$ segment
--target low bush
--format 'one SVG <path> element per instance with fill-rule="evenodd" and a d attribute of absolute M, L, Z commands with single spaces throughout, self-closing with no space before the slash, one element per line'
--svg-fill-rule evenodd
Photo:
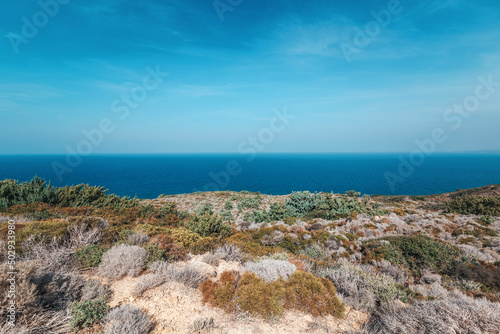
<path fill-rule="evenodd" d="M 253 273 L 267 282 L 278 280 L 279 278 L 288 279 L 297 269 L 295 265 L 287 261 L 281 260 L 277 260 L 267 259 L 259 262 L 249 262 L 245 263 L 244 267 L 248 272 Z"/>
<path fill-rule="evenodd" d="M 97 280 L 89 279 L 85 281 L 81 290 L 81 296 L 80 301 L 86 301 L 98 299 L 107 300 L 109 299 L 112 293 L 111 289 L 110 289 L 109 285 L 103 285 Z"/>
<path fill-rule="evenodd" d="M 378 305 L 383 305 L 399 299 L 407 303 L 410 299 L 409 293 L 400 285 L 396 284 L 392 278 L 382 274 L 365 271 L 362 267 L 344 260 L 341 260 L 333 266 L 329 267 L 321 272 L 321 275 L 331 280 L 344 301 L 349 305 L 357 309 L 362 309 L 370 311 L 374 311 Z"/>
<path fill-rule="evenodd" d="M 328 279 L 315 277 L 311 274 L 299 271 L 295 271 L 286 282 L 281 278 L 275 281 L 267 282 L 253 273 L 245 272 L 239 280 L 229 274 L 227 279 L 217 282 L 207 280 L 202 283 L 199 288 L 203 296 L 203 302 L 221 308 L 227 312 L 245 312 L 252 315 L 259 315 L 268 320 L 278 319 L 283 313 L 285 309 L 294 309 L 309 313 L 315 316 L 332 315 L 342 318 L 345 308 L 342 302 L 337 298 L 335 287 Z"/>
<path fill-rule="evenodd" d="M 310 245 L 305 247 L 299 254 L 304 255 L 316 260 L 323 260 L 326 256 L 327 258 L 328 254 L 325 248 L 319 244 L 318 243 L 314 243 Z"/>
<path fill-rule="evenodd" d="M 394 307 L 386 312 L 374 316 L 370 319 L 365 333 L 395 334 L 404 333 L 458 333 L 462 334 L 471 333 L 477 333 L 492 334 L 500 332 L 500 304 L 490 302 L 484 299 L 475 299 L 456 293 L 447 298 L 430 301 L 418 301 L 411 305 L 404 307 Z"/>
<path fill-rule="evenodd" d="M 188 249 L 196 245 L 197 242 L 201 239 L 200 235 L 191 231 L 190 230 L 183 227 L 181 227 L 176 229 L 172 230 L 171 236 L 178 242 L 184 246 L 182 247 L 188 248 Z"/>
<path fill-rule="evenodd" d="M 75 251 L 74 255 L 77 259 L 83 268 L 93 268 L 98 266 L 101 262 L 102 256 L 108 249 L 105 247 L 93 244 L 81 248 Z"/>
<path fill-rule="evenodd" d="M 365 261 L 385 259 L 393 263 L 398 266 L 401 266 L 409 270 L 416 276 L 420 276 L 423 269 L 428 269 L 435 272 L 441 273 L 445 272 L 452 267 L 455 259 L 460 253 L 449 245 L 422 235 L 414 236 L 401 236 L 384 238 L 382 243 L 378 240 L 369 242 L 364 245 L 363 250 L 365 257 Z"/>
<path fill-rule="evenodd" d="M 125 333 L 132 334 L 146 334 L 150 332 L 154 329 L 154 325 L 149 315 L 144 311 L 138 307 L 130 304 L 123 304 L 111 310 L 104 319 L 105 327 L 105 334 L 121 334 Z"/>
<path fill-rule="evenodd" d="M 229 211 L 231 211 L 233 209 L 233 205 L 232 201 L 228 200 L 224 203 L 224 210 Z"/>
<path fill-rule="evenodd" d="M 8 180 L 0 181 L 0 211 L 4 211 L 8 208 L 15 205 L 23 205 L 35 203 L 44 203 L 61 207 L 83 207 L 87 206 L 97 208 L 108 207 L 121 208 L 140 207 L 139 200 L 108 194 L 104 187 L 92 187 L 88 185 L 83 185 L 69 186 L 61 188 L 54 187 L 49 183 L 39 177 L 35 176 L 31 181 L 19 183 L 13 180 Z"/>
<path fill-rule="evenodd" d="M 257 209 L 259 208 L 262 201 L 262 197 L 259 195 L 251 197 L 244 197 L 238 204 L 238 210 L 251 209 Z"/>
<path fill-rule="evenodd" d="M 221 292 L 228 291 L 227 297 L 222 300 L 230 305 L 234 303 L 239 310 L 254 315 L 259 315 L 268 320 L 273 320 L 280 317 L 284 311 L 285 285 L 283 280 L 280 280 L 267 283 L 262 279 L 252 273 L 244 273 L 236 289 L 227 283 L 214 291 L 217 297 Z M 231 291 L 234 295 L 234 298 L 231 294 Z"/>
<path fill-rule="evenodd" d="M 151 238 L 148 244 L 145 248 L 147 255 L 146 259 L 149 264 L 155 261 L 180 261 L 185 259 L 187 255 L 187 250 L 183 248 L 181 244 L 177 243 L 171 236 L 165 233 L 162 233 Z"/>
<path fill-rule="evenodd" d="M 461 214 L 470 214 L 486 216 L 500 216 L 500 197 L 498 196 L 481 197 L 472 195 L 462 195 L 454 198 L 446 204 L 448 211 Z"/>
<path fill-rule="evenodd" d="M 456 280 L 461 280 L 478 282 L 485 286 L 487 289 L 491 289 L 496 292 L 500 291 L 500 267 L 496 267 L 491 265 L 487 266 L 481 263 L 477 264 L 473 264 L 461 262 L 454 262 L 453 267 L 448 270 L 447 274 Z"/>
<path fill-rule="evenodd" d="M 147 244 L 150 239 L 150 237 L 145 233 L 141 231 L 130 233 L 127 238 L 127 243 L 131 245 L 139 246 L 143 246 Z"/>
<path fill-rule="evenodd" d="M 146 252 L 143 248 L 136 246 L 129 246 L 124 244 L 120 244 L 114 246 L 109 250 L 103 254 L 101 263 L 98 268 L 98 272 L 103 276 L 112 279 L 119 279 L 127 275 L 132 276 L 137 276 L 144 268 L 146 261 Z"/>
<path fill-rule="evenodd" d="M 189 220 L 185 223 L 185 227 L 195 233 L 203 237 L 226 237 L 231 235 L 231 227 L 223 222 L 219 215 L 215 213 L 212 214 L 206 213 L 202 215 L 195 215 Z"/>
<path fill-rule="evenodd" d="M 202 282 L 206 279 L 206 275 L 202 271 L 198 265 L 194 264 L 169 264 L 165 262 L 158 261 L 153 263 L 149 266 L 149 271 L 153 273 L 161 276 L 170 281 L 175 281 L 181 283 L 189 287 L 196 288 Z"/>
<path fill-rule="evenodd" d="M 71 308 L 71 321 L 70 325 L 74 331 L 78 331 L 84 328 L 92 326 L 95 322 L 102 320 L 106 314 L 109 310 L 109 308 L 104 300 L 91 300 L 89 301 L 85 301 L 73 304 Z"/>
<path fill-rule="evenodd" d="M 336 290 L 331 281 L 325 278 L 318 278 L 309 273 L 301 271 L 296 271 L 285 284 L 286 290 L 286 302 L 285 307 L 310 313 L 314 316 L 319 316 L 332 315 L 338 317 L 342 317 L 345 310 L 344 304 L 340 301 L 336 295 Z"/>
<path fill-rule="evenodd" d="M 141 297 L 144 292 L 152 288 L 159 286 L 165 282 L 165 278 L 160 275 L 156 274 L 147 274 L 138 278 L 138 279 L 135 283 L 132 289 L 132 295 L 136 297 Z"/>
<path fill-rule="evenodd" d="M 60 239 L 54 238 L 50 240 L 40 240 L 35 236 L 31 236 L 21 244 L 22 254 L 22 258 L 25 260 L 29 260 L 36 264 L 36 272 L 39 276 L 45 273 L 73 273 L 76 266 L 75 259 L 73 255 L 73 250 L 62 245 Z"/>
<path fill-rule="evenodd" d="M 218 257 L 220 259 L 227 261 L 234 261 L 241 262 L 242 260 L 242 253 L 241 251 L 237 246 L 229 244 L 225 244 L 225 245 L 219 247 L 214 251 L 214 255 Z"/>

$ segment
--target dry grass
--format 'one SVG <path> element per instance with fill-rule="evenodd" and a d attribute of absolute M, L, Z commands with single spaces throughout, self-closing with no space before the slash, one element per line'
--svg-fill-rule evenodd
<path fill-rule="evenodd" d="M 114 246 L 103 255 L 101 263 L 98 268 L 99 274 L 110 279 L 119 279 L 125 276 L 136 276 L 140 274 L 145 267 L 146 259 L 146 252 L 143 248 L 136 246 L 130 246 L 122 244 Z"/>
<path fill-rule="evenodd" d="M 287 279 L 298 269 L 295 265 L 287 261 L 281 260 L 275 260 L 267 259 L 259 262 L 249 262 L 245 263 L 244 268 L 251 273 L 255 273 L 259 277 L 263 279 L 267 282 L 278 280 L 280 278 Z"/>
<path fill-rule="evenodd" d="M 164 283 L 166 279 L 162 276 L 157 274 L 147 274 L 142 276 L 141 276 L 135 283 L 132 289 L 132 295 L 136 297 L 141 297 L 143 293 L 149 289 L 156 287 Z"/>
<path fill-rule="evenodd" d="M 467 334 L 474 333 L 493 334 L 500 333 L 500 305 L 483 299 L 474 299 L 463 295 L 459 293 L 454 293 L 447 298 L 433 301 L 422 301 L 406 307 L 394 307 L 387 312 L 374 316 L 366 329 L 368 333 L 392 334 L 407 333 L 432 333 L 455 334 Z"/>
<path fill-rule="evenodd" d="M 105 334 L 146 334 L 152 331 L 154 327 L 154 325 L 149 315 L 144 311 L 138 307 L 130 304 L 125 304 L 112 309 L 104 319 L 105 325 Z"/>

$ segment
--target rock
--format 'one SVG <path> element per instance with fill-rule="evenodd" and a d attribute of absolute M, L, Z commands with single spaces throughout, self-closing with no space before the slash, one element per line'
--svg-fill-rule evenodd
<path fill-rule="evenodd" d="M 312 236 L 308 234 L 304 234 L 303 237 L 304 240 L 309 240 Z"/>

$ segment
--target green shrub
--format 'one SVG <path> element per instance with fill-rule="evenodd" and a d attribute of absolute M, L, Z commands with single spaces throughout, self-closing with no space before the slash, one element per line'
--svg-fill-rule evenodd
<path fill-rule="evenodd" d="M 222 210 L 220 211 L 220 215 L 223 219 L 223 220 L 228 222 L 232 221 L 233 217 L 231 212 L 230 211 L 226 211 Z"/>
<path fill-rule="evenodd" d="M 500 216 L 500 197 L 498 196 L 480 197 L 472 195 L 462 195 L 454 198 L 446 204 L 448 211 L 461 214 L 472 214 L 479 215 L 496 216 Z"/>
<path fill-rule="evenodd" d="M 232 201 L 228 200 L 224 203 L 224 210 L 229 211 L 231 211 L 233 209 L 233 205 Z"/>
<path fill-rule="evenodd" d="M 202 215 L 207 214 L 211 215 L 214 213 L 213 210 L 213 206 L 212 204 L 208 202 L 204 202 L 203 205 L 198 208 L 197 207 L 196 213 L 201 216 Z"/>
<path fill-rule="evenodd" d="M 368 259 L 375 257 L 383 258 L 399 266 L 403 266 L 417 276 L 420 276 L 422 269 L 428 269 L 437 272 L 442 273 L 448 270 L 453 264 L 454 259 L 459 255 L 459 252 L 449 245 L 422 235 L 415 236 L 405 236 L 389 237 L 382 239 L 390 243 L 380 245 L 380 241 L 376 241 L 365 244 L 363 250 Z"/>
<path fill-rule="evenodd" d="M 198 234 L 203 237 L 215 237 L 219 236 L 224 237 L 231 235 L 231 230 L 230 226 L 224 223 L 218 214 L 215 213 L 213 214 L 206 213 L 202 215 L 197 215 L 193 216 L 191 220 L 189 220 L 185 223 L 185 227 L 193 232 Z"/>
<path fill-rule="evenodd" d="M 322 260 L 328 255 L 324 247 L 323 247 L 317 243 L 314 243 L 304 248 L 300 253 L 302 255 L 308 256 L 313 259 L 318 260 Z"/>
<path fill-rule="evenodd" d="M 262 197 L 259 195 L 252 197 L 246 197 L 241 200 L 238 204 L 238 208 L 240 211 L 246 209 L 257 209 L 259 208 L 262 201 Z"/>
<path fill-rule="evenodd" d="M 138 207 L 140 204 L 138 200 L 108 194 L 104 187 L 92 187 L 88 185 L 67 186 L 62 188 L 53 187 L 50 183 L 36 176 L 30 181 L 20 183 L 14 180 L 8 180 L 0 181 L 0 211 L 5 211 L 9 206 L 34 203 L 45 203 L 51 205 L 62 207 L 83 207 L 87 206 L 97 208 L 107 207 L 122 208 Z"/>
<path fill-rule="evenodd" d="M 71 308 L 71 320 L 70 325 L 74 331 L 78 331 L 82 329 L 93 325 L 94 323 L 103 319 L 106 314 L 109 310 L 109 306 L 107 306 L 104 299 L 95 300 L 85 301 L 73 304 Z"/>
<path fill-rule="evenodd" d="M 79 261 L 83 268 L 92 268 L 97 267 L 100 263 L 103 255 L 107 250 L 107 248 L 97 245 L 93 244 L 81 248 L 75 251 L 74 255 Z"/>
<path fill-rule="evenodd" d="M 286 201 L 284 206 L 286 211 L 286 216 L 293 217 L 304 217 L 310 212 L 315 210 L 323 204 L 323 199 L 320 193 L 315 193 L 313 194 L 308 191 L 302 192 L 293 192 Z"/>

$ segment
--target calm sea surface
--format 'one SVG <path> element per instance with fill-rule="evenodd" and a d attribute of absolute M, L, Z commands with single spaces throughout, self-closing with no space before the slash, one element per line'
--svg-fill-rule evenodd
<path fill-rule="evenodd" d="M 446 192 L 491 184 L 500 184 L 500 154 L 435 154 L 425 158 L 418 167 L 408 162 L 408 154 L 262 154 L 248 162 L 248 156 L 234 154 L 180 155 L 108 155 L 83 157 L 80 163 L 70 171 L 63 156 L 26 155 L 22 156 L 0 155 L 0 179 L 14 179 L 25 181 L 37 175 L 59 186 L 79 184 L 101 185 L 118 195 L 136 196 L 140 198 L 154 198 L 161 194 L 175 194 L 211 190 L 257 191 L 262 193 L 275 195 L 304 190 L 341 193 L 352 189 L 368 194 L 378 194 L 395 195 L 399 194 L 416 195 Z M 59 165 L 59 178 L 53 167 L 54 161 Z"/>

